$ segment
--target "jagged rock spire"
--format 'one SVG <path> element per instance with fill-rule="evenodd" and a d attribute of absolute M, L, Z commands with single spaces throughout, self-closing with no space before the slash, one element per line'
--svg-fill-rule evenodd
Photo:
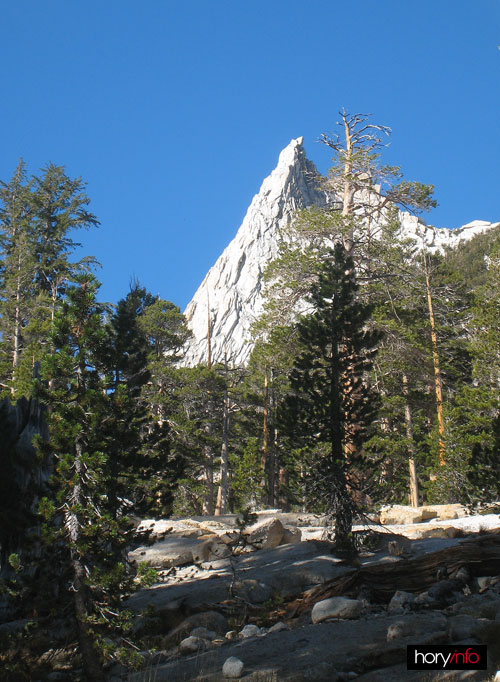
<path fill-rule="evenodd" d="M 317 171 L 313 163 L 307 160 L 302 144 L 303 137 L 295 139 L 281 152 L 277 167 L 263 182 L 259 192 L 253 199 L 241 226 L 235 237 L 208 273 L 186 309 L 185 314 L 193 335 L 183 364 L 190 365 L 208 361 L 207 317 L 211 319 L 211 356 L 213 362 L 223 361 L 225 348 L 229 364 L 245 364 L 251 350 L 249 340 L 251 324 L 262 311 L 262 273 L 267 263 L 277 255 L 280 229 L 288 225 L 296 211 L 311 205 L 322 205 L 325 201 L 324 194 L 319 188 Z M 206 309 L 210 299 L 210 312 Z"/>

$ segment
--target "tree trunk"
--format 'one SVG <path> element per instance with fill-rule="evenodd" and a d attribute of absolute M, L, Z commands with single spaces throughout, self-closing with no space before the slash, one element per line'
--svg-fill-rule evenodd
<path fill-rule="evenodd" d="M 87 621 L 89 615 L 88 596 L 88 589 L 85 583 L 85 566 L 78 547 L 81 529 L 79 517 L 75 509 L 84 504 L 84 500 L 82 484 L 82 478 L 84 471 L 82 441 L 77 437 L 75 444 L 75 460 L 74 464 L 75 476 L 75 482 L 67 501 L 65 517 L 65 523 L 70 543 L 70 553 L 73 572 L 73 583 L 74 603 L 80 649 L 82 657 L 84 669 L 89 682 L 98 682 L 103 679 L 103 673 L 99 659 L 99 655 L 93 644 L 93 637 Z"/>
<path fill-rule="evenodd" d="M 344 178 L 344 185 L 342 209 L 342 216 L 347 217 L 351 216 L 353 212 L 353 208 L 355 189 L 352 182 L 352 156 L 353 152 L 352 137 L 352 133 L 346 115 L 342 115 L 344 127 L 346 144 L 345 151 Z M 350 227 L 344 239 L 344 246 L 348 255 L 351 255 L 354 245 L 354 232 L 353 227 Z"/>
<path fill-rule="evenodd" d="M 442 386 L 436 329 L 434 312 L 433 311 L 433 304 L 428 265 L 426 255 L 424 250 L 424 264 L 428 307 L 431 332 L 432 351 L 434 372 L 435 381 L 434 382 L 436 401 L 438 426 L 439 432 L 439 457 L 441 466 L 445 465 L 445 451 L 443 407 Z"/>
<path fill-rule="evenodd" d="M 264 379 L 264 402 L 263 425 L 263 442 L 261 462 L 262 472 L 262 487 L 266 492 L 265 498 L 267 503 L 269 503 L 269 492 L 267 482 L 267 474 L 269 463 L 269 376 L 266 368 Z"/>
<path fill-rule="evenodd" d="M 227 509 L 228 493 L 228 445 L 229 423 L 229 395 L 227 385 L 224 394 L 223 421 L 223 428 L 221 452 L 220 475 L 220 481 L 217 498 L 217 502 L 215 511 L 215 515 L 220 515 L 226 513 Z"/>
<path fill-rule="evenodd" d="M 214 490 L 213 453 L 210 446 L 204 446 L 204 460 L 205 480 L 206 488 L 203 506 L 203 513 L 210 516 L 214 514 Z M 210 428 L 207 426 L 206 430 Z"/>
<path fill-rule="evenodd" d="M 418 479 L 417 478 L 414 454 L 413 428 L 412 419 L 412 415 L 408 397 L 408 380 L 406 375 L 403 375 L 403 394 L 405 398 L 405 417 L 406 433 L 409 446 L 409 454 L 408 463 L 409 467 L 410 499 L 410 505 L 414 507 L 419 507 Z"/>

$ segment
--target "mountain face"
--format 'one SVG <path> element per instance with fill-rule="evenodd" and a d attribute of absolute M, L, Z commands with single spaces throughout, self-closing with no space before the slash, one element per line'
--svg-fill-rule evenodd
<path fill-rule="evenodd" d="M 226 360 L 232 365 L 245 365 L 251 352 L 250 327 L 262 311 L 262 274 L 269 261 L 277 256 L 280 231 L 290 223 L 296 211 L 313 205 L 322 206 L 326 204 L 326 196 L 319 186 L 318 173 L 313 163 L 306 158 L 301 137 L 294 140 L 281 152 L 276 168 L 264 181 L 259 192 L 253 199 L 237 234 L 209 271 L 184 312 L 193 336 L 189 343 L 183 364 L 189 366 L 208 362 L 208 327 L 210 319 L 211 339 L 211 358 L 214 363 Z M 401 211 L 402 236 L 414 238 L 420 244 L 423 240 L 430 250 L 442 249 L 446 246 L 455 247 L 461 242 L 500 224 L 476 220 L 455 230 L 428 226 L 415 216 Z"/>

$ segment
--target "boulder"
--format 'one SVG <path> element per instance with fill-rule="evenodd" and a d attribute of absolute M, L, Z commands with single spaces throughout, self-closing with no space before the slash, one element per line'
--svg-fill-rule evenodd
<path fill-rule="evenodd" d="M 244 530 L 243 533 L 248 543 L 253 546 L 262 549 L 272 548 L 280 545 L 284 534 L 284 527 L 278 519 L 275 518 L 262 521 L 255 524 Z"/>
<path fill-rule="evenodd" d="M 381 509 L 380 514 L 380 523 L 384 525 L 402 525 L 418 523 L 429 520 L 438 516 L 437 511 L 426 507 L 413 507 L 401 505 L 395 505 Z"/>
<path fill-rule="evenodd" d="M 231 549 L 216 535 L 205 535 L 198 538 L 198 543 L 193 546 L 192 553 L 192 558 L 193 562 L 199 565 L 211 560 L 215 560 L 227 558 L 231 555 Z"/>
<path fill-rule="evenodd" d="M 242 661 L 236 657 L 232 656 L 225 660 L 222 670 L 222 672 L 225 678 L 233 679 L 237 679 L 241 677 L 244 669 L 244 665 Z"/>
<path fill-rule="evenodd" d="M 452 526 L 434 525 L 429 525 L 429 527 L 418 529 L 418 538 L 422 539 L 429 538 L 450 538 L 461 537 L 463 534 L 460 528 L 456 528 Z"/>
<path fill-rule="evenodd" d="M 238 597 L 252 604 L 260 604 L 267 601 L 272 597 L 273 591 L 269 585 L 254 579 L 245 579 L 247 580 L 237 581 L 233 586 L 233 594 Z"/>
<path fill-rule="evenodd" d="M 415 601 L 415 595 L 404 591 L 399 590 L 395 592 L 388 605 L 388 611 L 391 613 L 402 613 L 406 611 Z"/>
<path fill-rule="evenodd" d="M 302 538 L 302 531 L 298 528 L 289 528 L 285 527 L 283 531 L 283 535 L 280 544 L 282 545 L 289 544 L 293 544 L 301 542 Z"/>
<path fill-rule="evenodd" d="M 238 635 L 243 639 L 245 639 L 259 635 L 261 632 L 260 628 L 254 624 L 249 624 L 244 626 Z"/>
<path fill-rule="evenodd" d="M 181 654 L 187 654 L 194 653 L 206 647 L 206 640 L 196 636 L 189 636 L 181 641 L 179 645 L 179 649 Z"/>
<path fill-rule="evenodd" d="M 312 622 L 316 624 L 332 618 L 347 619 L 355 619 L 359 617 L 362 609 L 362 605 L 361 601 L 344 597 L 334 597 L 329 599 L 323 600 L 316 603 L 313 608 L 311 616 Z"/>
<path fill-rule="evenodd" d="M 269 628 L 268 632 L 270 633 L 279 632 L 283 630 L 287 630 L 288 626 L 284 623 L 280 621 L 279 621 Z"/>
<path fill-rule="evenodd" d="M 169 646 L 179 642 L 198 628 L 204 628 L 209 631 L 213 631 L 218 634 L 224 635 L 229 630 L 229 625 L 225 617 L 221 614 L 215 611 L 207 611 L 194 614 L 186 618 L 173 630 L 164 638 L 164 646 Z"/>
<path fill-rule="evenodd" d="M 444 504 L 442 505 L 426 505 L 422 508 L 431 512 L 435 512 L 439 520 L 450 520 L 454 519 L 461 518 L 468 515 L 468 511 L 467 508 L 460 504 Z"/>
<path fill-rule="evenodd" d="M 204 520 L 198 523 L 199 528 L 208 533 L 213 534 L 222 534 L 231 530 L 231 526 L 230 526 L 225 523 L 211 519 L 207 519 L 209 520 Z"/>
<path fill-rule="evenodd" d="M 130 552 L 128 556 L 129 560 L 136 565 L 144 561 L 149 566 L 160 569 L 175 566 L 182 566 L 193 562 L 193 551 L 199 543 L 196 539 L 181 537 L 170 537 L 149 547 L 140 547 Z"/>

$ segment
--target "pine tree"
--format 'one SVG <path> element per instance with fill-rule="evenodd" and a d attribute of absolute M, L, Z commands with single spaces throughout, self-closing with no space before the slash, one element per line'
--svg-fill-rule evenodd
<path fill-rule="evenodd" d="M 1 262 L 0 329 L 2 333 L 1 382 L 14 396 L 28 395 L 35 366 L 46 349 L 57 307 L 62 299 L 66 286 L 79 275 L 90 271 L 95 264 L 95 259 L 86 257 L 77 262 L 70 261 L 71 254 L 80 245 L 73 240 L 71 233 L 74 229 L 88 228 L 99 225 L 96 217 L 87 210 L 89 199 L 84 192 L 85 185 L 81 179 L 70 179 L 61 167 L 50 164 L 43 170 L 41 176 L 27 180 L 24 165 L 21 161 L 10 183 L 2 183 L 0 190 L 0 250 Z"/>
<path fill-rule="evenodd" d="M 79 278 L 78 285 L 68 288 L 66 300 L 55 315 L 52 342 L 56 352 L 45 355 L 42 365 L 42 378 L 51 384 L 49 390 L 43 382 L 38 384 L 39 393 L 49 408 L 49 440 L 40 445 L 41 450 L 55 459 L 56 471 L 52 484 L 55 497 L 42 500 L 41 509 L 47 520 L 52 519 L 55 534 L 48 538 L 53 548 L 61 548 L 64 555 L 62 561 L 70 574 L 73 611 L 77 626 L 80 649 L 87 678 L 93 682 L 103 677 L 97 645 L 102 624 L 111 619 L 119 600 L 118 594 L 128 580 L 120 553 L 127 536 L 126 527 L 106 511 L 109 473 L 103 428 L 111 417 L 105 379 L 106 369 L 102 362 L 106 333 L 103 320 L 104 307 L 96 302 L 97 283 L 89 276 Z M 57 520 L 62 513 L 62 526 Z"/>
<path fill-rule="evenodd" d="M 0 312 L 1 334 L 0 368 L 2 387 L 12 395 L 16 376 L 23 349 L 23 332 L 30 319 L 33 301 L 36 294 L 34 285 L 36 256 L 34 247 L 32 229 L 32 217 L 33 213 L 31 187 L 26 178 L 25 165 L 21 159 L 10 182 L 0 184 Z"/>
<path fill-rule="evenodd" d="M 353 261 L 341 244 L 337 243 L 329 261 L 325 261 L 319 271 L 318 282 L 313 286 L 310 299 L 315 312 L 301 318 L 298 324 L 299 337 L 305 348 L 296 360 L 290 379 L 294 395 L 285 402 L 284 415 L 292 441 L 321 455 L 311 479 L 310 489 L 313 495 L 324 502 L 329 517 L 335 525 L 334 537 L 337 545 L 347 546 L 352 544 L 351 531 L 355 505 L 349 491 L 355 484 L 351 469 L 360 455 L 359 447 L 364 441 L 374 415 L 374 399 L 367 382 L 379 335 L 366 328 L 372 310 L 358 301 Z"/>
<path fill-rule="evenodd" d="M 176 509 L 177 513 L 213 514 L 216 504 L 216 488 L 215 473 L 219 462 L 216 453 L 220 452 L 223 432 L 224 397 L 227 386 L 225 379 L 218 371 L 217 365 L 211 368 L 201 365 L 196 367 L 164 370 L 162 377 L 162 413 L 172 432 L 172 454 L 182 458 L 185 462 L 185 471 L 179 482 L 179 492 Z"/>

